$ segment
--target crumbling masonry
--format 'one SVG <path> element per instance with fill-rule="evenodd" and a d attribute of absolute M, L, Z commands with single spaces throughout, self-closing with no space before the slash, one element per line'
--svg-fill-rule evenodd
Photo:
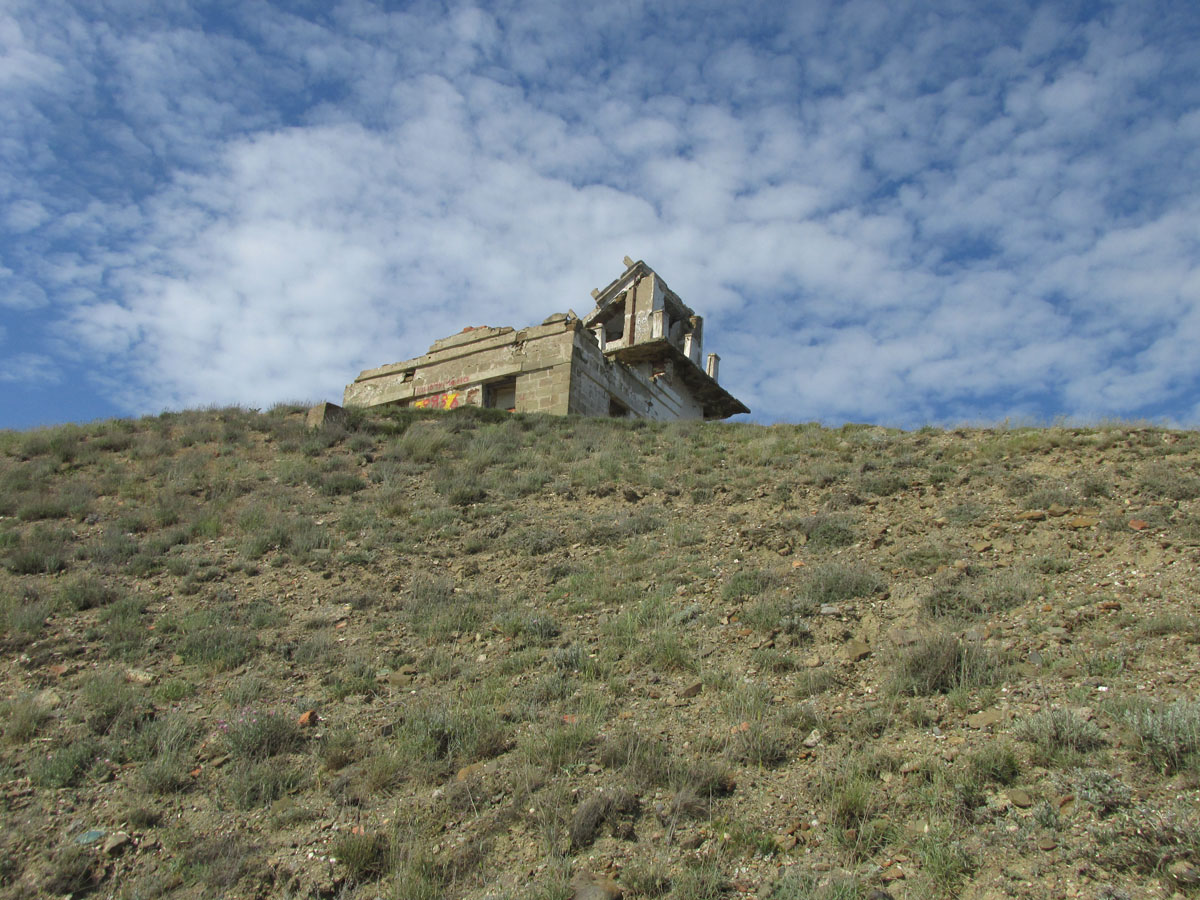
<path fill-rule="evenodd" d="M 389 404 L 444 409 L 470 405 L 518 411 L 659 419 L 721 419 L 750 410 L 717 383 L 719 357 L 711 353 L 702 365 L 703 323 L 646 263 L 625 258 L 626 271 L 603 290 L 592 291 L 597 307 L 582 319 L 572 314 L 553 314 L 540 325 L 519 330 L 508 327 L 476 327 L 435 342 L 424 356 L 362 372 L 344 391 L 344 404 L 362 406 Z"/>

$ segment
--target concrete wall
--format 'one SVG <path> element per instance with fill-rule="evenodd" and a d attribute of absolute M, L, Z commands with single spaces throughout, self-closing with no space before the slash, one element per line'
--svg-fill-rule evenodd
<path fill-rule="evenodd" d="M 437 341 L 426 355 L 411 360 L 365 371 L 344 391 L 344 404 L 366 406 L 391 403 L 441 409 L 483 404 L 486 383 L 516 377 L 516 410 L 523 412 L 543 412 L 564 414 L 568 411 L 574 336 L 579 327 L 575 321 L 561 321 L 517 331 L 493 328 L 477 329 Z"/>
<path fill-rule="evenodd" d="M 610 403 L 614 398 L 636 417 L 659 420 L 694 419 L 703 418 L 703 408 L 690 393 L 676 384 L 673 372 L 666 366 L 656 378 L 654 365 L 648 363 L 632 366 L 607 358 L 589 332 L 581 330 L 575 339 L 575 357 L 571 372 L 569 413 L 591 416 L 607 416 L 610 412 Z"/>

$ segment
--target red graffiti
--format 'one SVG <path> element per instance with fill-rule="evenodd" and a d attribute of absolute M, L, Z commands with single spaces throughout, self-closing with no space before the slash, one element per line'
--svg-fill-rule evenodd
<path fill-rule="evenodd" d="M 418 399 L 412 402 L 413 407 L 424 409 L 450 410 L 459 407 L 462 396 L 462 392 L 447 392 Z"/>

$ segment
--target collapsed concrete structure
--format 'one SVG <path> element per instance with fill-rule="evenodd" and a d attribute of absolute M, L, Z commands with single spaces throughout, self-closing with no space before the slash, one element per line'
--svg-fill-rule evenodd
<path fill-rule="evenodd" d="M 541 325 L 517 330 L 510 327 L 475 327 L 436 341 L 422 357 L 364 371 L 345 389 L 344 404 L 361 406 L 388 404 L 445 409 L 470 405 L 518 411 L 657 419 L 721 419 L 750 410 L 717 383 L 719 356 L 710 353 L 702 364 L 703 322 L 646 263 L 625 258 L 626 271 L 602 290 L 592 291 L 597 307 L 582 319 L 572 313 L 550 315 Z"/>

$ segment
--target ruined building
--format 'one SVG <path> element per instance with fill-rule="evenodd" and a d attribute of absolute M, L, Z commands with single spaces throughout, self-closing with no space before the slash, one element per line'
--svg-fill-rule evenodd
<path fill-rule="evenodd" d="M 750 410 L 717 383 L 717 354 L 702 355 L 702 322 L 646 263 L 625 258 L 625 272 L 602 290 L 592 291 L 597 307 L 582 319 L 573 313 L 552 315 L 540 325 L 517 330 L 510 327 L 476 327 L 436 341 L 422 357 L 363 371 L 344 391 L 345 405 L 368 406 L 390 404 L 443 409 L 472 405 L 517 411 L 659 419 L 721 419 Z"/>

